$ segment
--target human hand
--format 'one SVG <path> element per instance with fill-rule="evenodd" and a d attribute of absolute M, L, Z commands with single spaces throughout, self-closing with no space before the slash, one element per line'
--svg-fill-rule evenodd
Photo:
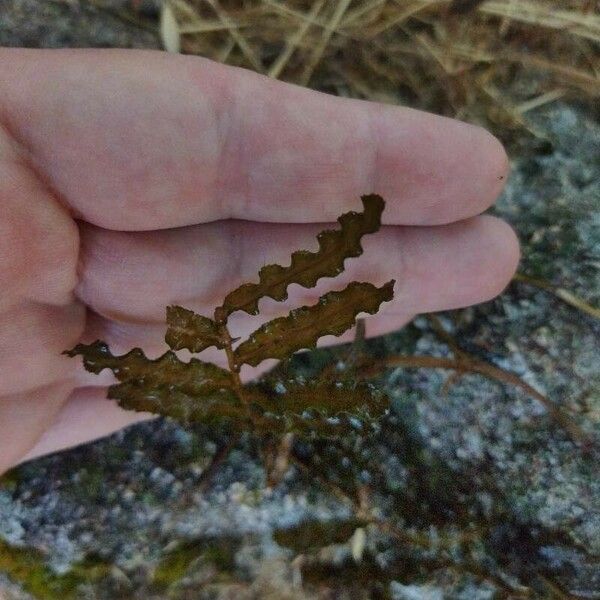
<path fill-rule="evenodd" d="M 104 340 L 118 353 L 139 345 L 152 357 L 164 352 L 164 308 L 173 302 L 205 314 L 233 287 L 254 279 L 262 263 L 287 263 L 291 251 L 298 248 L 316 249 L 315 234 L 344 211 L 360 208 L 360 194 L 378 193 L 387 200 L 382 231 L 364 239 L 365 254 L 360 261 L 348 261 L 340 286 L 352 280 L 385 281 L 396 278 L 395 299 L 366 321 L 368 335 L 379 335 L 399 328 L 418 313 L 461 307 L 489 299 L 501 291 L 514 273 L 520 251 L 513 231 L 499 219 L 478 215 L 494 202 L 507 175 L 507 157 L 498 141 L 480 128 L 413 110 L 327 96 L 198 58 L 125 50 L 39 50 L 1 49 L 0 54 L 0 464 L 0 473 L 21 461 L 108 434 L 148 415 L 126 412 L 104 398 L 112 376 L 87 374 L 79 363 L 60 354 L 80 341 Z M 269 319 L 299 305 L 313 303 L 329 282 L 308 291 L 292 285 L 289 302 L 261 301 L 262 314 Z M 239 312 L 231 317 L 232 331 L 250 332 L 258 326 L 257 318 Z M 246 370 L 242 376 L 250 379 L 257 371 Z M 208 350 L 201 357 L 217 361 Z M 328 338 L 331 344 L 347 338 Z"/>

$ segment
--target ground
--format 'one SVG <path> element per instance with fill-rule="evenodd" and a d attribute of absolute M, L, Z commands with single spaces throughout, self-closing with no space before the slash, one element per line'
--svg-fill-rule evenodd
<path fill-rule="evenodd" d="M 513 174 L 495 210 L 517 229 L 523 248 L 522 279 L 514 282 L 498 299 L 477 307 L 440 315 L 438 322 L 421 316 L 404 330 L 368 343 L 366 352 L 379 359 L 397 355 L 451 357 L 453 351 L 514 375 L 543 395 L 541 400 L 520 383 L 469 373 L 451 379 L 449 370 L 398 368 L 386 371 L 378 381 L 390 398 L 390 414 L 380 422 L 360 426 L 335 442 L 295 439 L 286 467 L 273 482 L 265 467 L 271 448 L 248 433 L 238 438 L 223 430 L 181 426 L 166 420 L 138 426 L 93 444 L 29 463 L 5 477 L 0 486 L 0 582 L 5 598 L 389 598 L 408 600 L 514 598 L 600 598 L 600 478 L 598 442 L 600 422 L 600 321 L 586 307 L 600 304 L 600 127 L 593 106 L 564 98 L 527 112 L 527 132 L 514 136 L 510 148 Z M 110 10 L 85 3 L 8 0 L 0 10 L 0 43 L 5 45 L 158 47 L 152 3 L 144 3 L 143 19 L 131 22 L 123 2 L 104 3 Z M 319 351 L 297 358 L 288 377 L 307 376 L 324 361 L 337 362 L 341 373 L 347 348 L 335 352 Z"/>

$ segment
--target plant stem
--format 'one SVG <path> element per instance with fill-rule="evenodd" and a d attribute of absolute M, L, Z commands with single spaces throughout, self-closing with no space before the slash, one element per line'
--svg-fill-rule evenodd
<path fill-rule="evenodd" d="M 233 376 L 235 384 L 236 390 L 241 398 L 244 399 L 243 387 L 239 372 L 240 370 L 240 366 L 236 364 L 235 358 L 232 345 L 233 341 L 228 329 L 226 323 L 219 323 L 219 332 L 222 340 L 225 346 L 225 350 L 229 369 Z"/>
<path fill-rule="evenodd" d="M 589 437 L 569 415 L 548 398 L 517 376 L 492 365 L 464 355 L 459 358 L 448 358 L 428 356 L 411 356 L 395 355 L 382 360 L 366 363 L 361 372 L 362 377 L 371 377 L 377 375 L 383 370 L 396 367 L 411 368 L 436 368 L 453 370 L 459 373 L 477 373 L 506 384 L 517 386 L 544 405 L 550 414 L 570 435 L 575 441 L 588 448 L 592 442 Z"/>
<path fill-rule="evenodd" d="M 534 286 L 551 293 L 566 303 L 595 318 L 600 320 L 600 308 L 593 306 L 566 289 L 554 286 L 550 283 L 541 279 L 537 279 L 521 273 L 517 273 L 512 280 Z"/>

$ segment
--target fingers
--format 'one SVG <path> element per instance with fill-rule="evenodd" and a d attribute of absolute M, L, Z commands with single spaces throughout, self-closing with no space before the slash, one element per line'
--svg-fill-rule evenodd
<path fill-rule="evenodd" d="M 176 227 L 230 217 L 273 222 L 317 222 L 334 220 L 340 213 L 356 206 L 360 194 L 375 192 L 389 200 L 384 220 L 391 224 L 435 224 L 452 222 L 480 213 L 497 198 L 507 171 L 507 158 L 499 142 L 481 128 L 417 111 L 328 96 L 194 57 L 132 51 L 69 50 L 48 52 L 16 49 L 0 50 L 0 116 L 32 154 L 32 159 L 76 216 L 107 229 L 142 230 Z"/>
<path fill-rule="evenodd" d="M 112 232 L 89 226 L 82 228 L 81 281 L 76 294 L 100 315 L 115 321 L 147 323 L 164 323 L 166 305 L 180 304 L 207 315 L 221 302 L 226 293 L 240 284 L 256 280 L 259 267 L 269 263 L 289 264 L 290 248 L 316 249 L 315 235 L 323 225 L 262 225 L 246 222 L 226 222 L 175 230 L 147 233 Z M 517 239 L 509 226 L 494 217 L 483 216 L 445 226 L 415 228 L 389 226 L 363 240 L 364 254 L 359 259 L 346 261 L 346 271 L 338 277 L 321 279 L 313 290 L 293 285 L 289 288 L 290 300 L 282 303 L 263 298 L 260 305 L 263 315 L 270 317 L 281 315 L 293 307 L 313 303 L 329 289 L 340 289 L 352 281 L 369 281 L 380 284 L 393 278 L 397 280 L 394 300 L 383 305 L 383 313 L 405 315 L 459 307 L 487 300 L 501 291 L 514 273 L 519 255 Z"/>

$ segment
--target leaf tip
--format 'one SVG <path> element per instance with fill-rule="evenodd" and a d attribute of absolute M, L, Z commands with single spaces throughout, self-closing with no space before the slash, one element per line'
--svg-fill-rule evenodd
<path fill-rule="evenodd" d="M 385 206 L 385 202 L 382 196 L 378 194 L 372 193 L 370 194 L 366 194 L 361 196 L 361 200 L 365 207 L 369 206 L 376 209 L 380 212 L 382 212 Z"/>

